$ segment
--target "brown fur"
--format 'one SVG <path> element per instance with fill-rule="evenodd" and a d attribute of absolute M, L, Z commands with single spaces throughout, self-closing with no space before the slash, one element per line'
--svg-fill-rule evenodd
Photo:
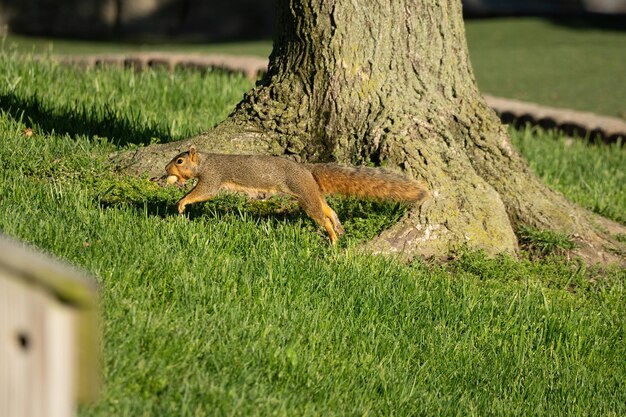
<path fill-rule="evenodd" d="M 307 165 L 320 187 L 321 191 L 325 194 L 339 194 L 359 197 L 385 199 L 412 202 L 422 201 L 429 195 L 425 186 L 417 182 L 393 173 L 388 172 L 381 169 L 364 167 L 344 167 L 334 164 L 310 164 Z"/>
<path fill-rule="evenodd" d="M 325 201 L 324 195 L 335 193 L 352 196 L 418 202 L 428 198 L 428 191 L 424 185 L 396 174 L 373 168 L 348 168 L 333 164 L 301 164 L 282 158 L 258 155 L 233 155 L 200 153 L 192 146 L 189 150 L 178 155 L 165 167 L 168 175 L 175 176 L 180 184 L 192 178 L 198 178 L 196 186 L 178 202 L 178 212 L 183 215 L 186 205 L 207 200 L 214 196 L 221 188 L 250 193 L 266 192 L 271 193 L 286 193 L 295 197 L 304 211 L 314 220 L 326 229 L 333 245 L 344 232 L 337 215 Z"/>

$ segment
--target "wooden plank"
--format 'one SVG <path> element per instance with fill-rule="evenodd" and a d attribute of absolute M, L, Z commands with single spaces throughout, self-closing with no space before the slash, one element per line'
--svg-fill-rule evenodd
<path fill-rule="evenodd" d="M 96 399 L 99 389 L 99 365 L 100 349 L 97 293 L 95 283 L 77 270 L 0 236 L 0 417 L 66 417 L 74 414 L 77 401 L 85 401 Z"/>
<path fill-rule="evenodd" d="M 14 280 L 9 279 L 4 275 L 0 275 L 0 399 L 0 415 L 9 417 L 26 416 L 36 416 L 35 411 L 38 407 L 36 400 L 40 395 L 34 385 L 34 380 L 37 356 L 29 354 L 33 345 L 39 344 L 36 326 L 31 320 L 30 313 L 30 308 L 26 301 L 27 297 L 23 285 Z M 32 387 L 32 390 L 28 391 L 28 387 Z M 29 401 L 30 397 L 34 401 Z"/>
<path fill-rule="evenodd" d="M 3 372 L 0 376 L 0 416 L 13 417 L 68 417 L 73 415 L 75 391 L 73 383 L 76 365 L 74 347 L 74 319 L 72 310 L 53 300 L 32 285 L 10 278 L 0 270 L 0 329 L 2 336 L 0 343 L 0 368 Z"/>

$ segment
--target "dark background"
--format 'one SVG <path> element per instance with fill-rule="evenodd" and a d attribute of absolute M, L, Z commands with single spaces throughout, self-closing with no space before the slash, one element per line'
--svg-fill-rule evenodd
<path fill-rule="evenodd" d="M 48 0 L 0 0 L 0 26 L 6 26 L 12 33 L 37 36 L 92 39 L 111 39 L 149 41 L 169 40 L 215 42 L 272 38 L 275 25 L 275 0 Z M 626 0 L 463 0 L 466 17 L 482 17 L 512 15 L 541 15 L 552 16 L 598 14 L 618 14 L 620 19 L 626 19 Z"/>

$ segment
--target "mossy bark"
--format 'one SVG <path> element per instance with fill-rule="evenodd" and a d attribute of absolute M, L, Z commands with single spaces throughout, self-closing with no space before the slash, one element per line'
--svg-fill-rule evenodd
<path fill-rule="evenodd" d="M 369 244 L 373 251 L 398 252 L 409 258 L 416 255 L 442 257 L 464 245 L 491 253 L 517 253 L 516 225 L 525 224 L 574 236 L 578 242 L 577 254 L 590 261 L 623 261 L 614 249 L 620 246 L 610 235 L 625 232 L 624 226 L 600 218 L 575 206 L 540 182 L 510 143 L 506 130 L 479 93 L 473 74 L 466 45 L 460 0 L 431 1 L 427 0 L 362 1 L 334 0 L 278 0 L 279 28 L 266 75 L 225 121 L 211 131 L 181 143 L 150 146 L 126 157 L 125 163 L 138 172 L 158 173 L 168 160 L 191 142 L 208 151 L 234 153 L 269 153 L 289 157 L 299 161 L 336 161 L 355 165 L 372 163 L 401 171 L 428 184 L 433 195 L 426 203 L 411 210 L 406 217 Z"/>

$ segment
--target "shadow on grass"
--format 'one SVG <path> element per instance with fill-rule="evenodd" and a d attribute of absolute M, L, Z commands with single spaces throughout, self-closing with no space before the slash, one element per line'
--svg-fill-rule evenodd
<path fill-rule="evenodd" d="M 11 117 L 17 121 L 21 121 L 29 127 L 36 129 L 45 134 L 66 134 L 72 137 L 82 135 L 89 137 L 95 136 L 107 138 L 117 146 L 124 146 L 129 144 L 146 145 L 150 143 L 153 138 L 159 138 L 163 141 L 173 140 L 168 134 L 154 127 L 142 127 L 145 123 L 138 123 L 136 115 L 120 117 L 112 107 L 107 106 L 101 111 L 84 106 L 76 108 L 71 108 L 67 105 L 60 109 L 56 108 L 51 108 L 38 97 L 33 95 L 25 99 L 11 94 L 1 94 L 0 99 L 0 109 L 4 110 Z"/>
<path fill-rule="evenodd" d="M 176 205 L 164 200 L 161 201 L 157 200 L 137 201 L 121 203 L 117 202 L 110 202 L 104 199 L 99 201 L 99 205 L 104 209 L 125 208 L 129 208 L 133 211 L 139 213 L 144 213 L 149 216 L 154 217 L 158 217 L 162 219 L 169 217 L 178 215 Z"/>
<path fill-rule="evenodd" d="M 256 224 L 263 222 L 280 223 L 299 223 L 318 230 L 324 237 L 326 234 L 322 227 L 316 224 L 299 206 L 296 200 L 282 196 L 275 196 L 265 200 L 251 199 L 236 194 L 224 193 L 209 201 L 202 203 L 186 206 L 185 217 L 191 221 L 203 218 L 213 218 L 222 221 L 236 221 L 240 220 L 251 221 Z M 347 235 L 352 241 L 359 242 L 370 240 L 397 221 L 408 210 L 408 206 L 395 202 L 390 202 L 371 200 L 360 200 L 355 198 L 331 197 L 329 203 L 337 213 L 347 231 Z M 124 201 L 107 201 L 106 197 L 100 200 L 100 204 L 103 208 L 116 207 L 127 207 L 138 213 L 163 219 L 179 216 L 177 209 L 176 200 L 157 197 L 149 198 L 132 199 Z M 340 240 L 340 246 L 345 246 L 346 238 Z"/>
<path fill-rule="evenodd" d="M 191 220 L 203 217 L 211 217 L 220 218 L 239 213 L 251 218 L 253 221 L 269 219 L 274 219 L 278 221 L 294 220 L 307 217 L 305 213 L 301 211 L 296 202 L 288 199 L 272 198 L 268 200 L 260 200 L 248 199 L 232 194 L 222 194 L 209 201 L 186 206 L 184 216 Z M 177 208 L 177 202 L 170 199 L 154 198 L 130 200 L 122 202 L 109 200 L 105 196 L 99 200 L 100 206 L 106 209 L 116 207 L 128 207 L 135 211 L 163 219 L 174 216 L 179 216 Z"/>
<path fill-rule="evenodd" d="M 549 18 L 550 22 L 555 25 L 564 27 L 575 30 L 593 30 L 616 31 L 626 32 L 626 14 L 601 14 L 590 13 L 586 14 L 569 16 L 557 16 Z"/>

